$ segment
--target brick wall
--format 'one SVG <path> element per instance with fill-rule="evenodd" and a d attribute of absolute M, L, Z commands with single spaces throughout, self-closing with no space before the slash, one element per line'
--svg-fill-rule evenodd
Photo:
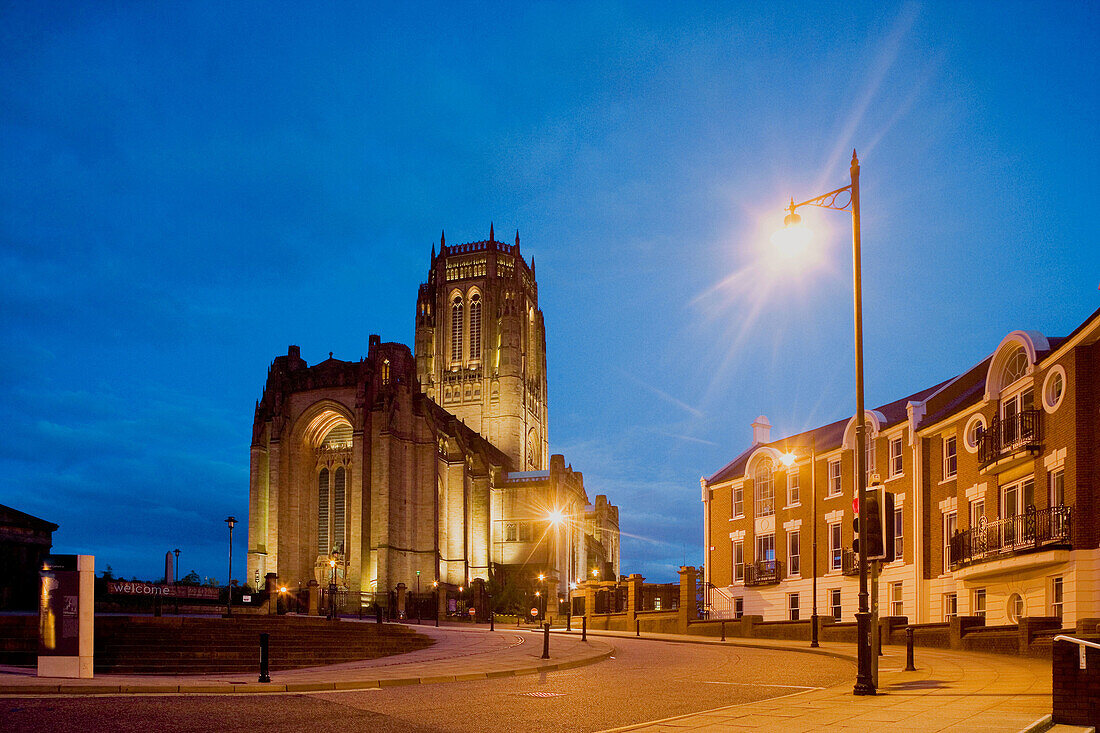
<path fill-rule="evenodd" d="M 1079 645 L 1068 642 L 1057 642 L 1053 645 L 1052 662 L 1053 681 L 1052 718 L 1054 723 L 1084 726 L 1100 726 L 1100 649 L 1086 648 L 1086 669 L 1080 669 Z M 1090 640 L 1098 641 L 1099 637 Z"/>

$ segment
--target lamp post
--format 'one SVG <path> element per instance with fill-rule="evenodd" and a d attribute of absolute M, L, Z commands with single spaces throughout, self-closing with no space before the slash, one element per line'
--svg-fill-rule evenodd
<path fill-rule="evenodd" d="M 850 211 L 852 216 L 853 238 L 853 287 L 856 408 L 855 463 L 856 474 L 857 522 L 861 528 L 865 526 L 861 516 L 866 506 L 865 425 L 863 371 L 863 344 L 861 282 L 861 245 L 859 179 L 860 168 L 857 155 L 854 149 L 850 167 L 850 184 L 843 187 L 797 204 L 791 199 L 784 222 L 789 235 L 802 228 L 800 215 L 795 212 L 797 208 L 808 205 L 841 211 Z M 873 622 L 868 603 L 868 571 L 867 542 L 859 542 L 859 586 L 857 622 L 857 677 L 853 692 L 857 695 L 872 695 L 876 693 L 872 669 L 871 627 Z"/>
<path fill-rule="evenodd" d="M 335 618 L 335 595 L 337 586 L 336 583 L 336 565 L 337 563 L 335 558 L 331 558 L 328 563 L 331 570 L 331 577 L 329 587 L 329 612 L 328 617 L 330 620 Z"/>
<path fill-rule="evenodd" d="M 416 574 L 416 583 L 417 587 L 416 596 L 417 611 L 418 610 L 417 618 L 418 626 L 421 622 L 421 610 L 420 587 L 420 579 L 421 571 L 417 569 Z"/>
<path fill-rule="evenodd" d="M 435 621 L 435 626 L 439 628 L 439 613 L 438 602 L 439 598 L 438 593 L 438 581 L 433 581 L 433 601 L 435 609 L 434 611 Z"/>
<path fill-rule="evenodd" d="M 818 569 L 817 564 L 817 523 L 818 519 L 817 506 L 816 475 L 816 438 L 811 436 L 810 448 L 811 452 L 810 461 L 811 485 L 810 485 L 812 505 L 811 509 L 812 525 L 812 601 L 811 627 L 811 641 L 810 646 L 814 648 L 819 647 L 818 635 L 817 590 Z M 782 456 L 783 463 L 790 469 L 795 460 L 795 454 L 788 452 Z"/>
<path fill-rule="evenodd" d="M 181 550 L 177 548 L 172 551 L 175 557 L 174 572 L 173 584 L 178 583 L 178 560 Z"/>
<path fill-rule="evenodd" d="M 232 616 L 232 586 L 231 582 L 232 574 L 232 536 L 233 528 L 237 521 L 234 516 L 228 516 L 225 521 L 228 526 L 229 532 L 229 575 L 227 579 L 227 616 Z"/>
<path fill-rule="evenodd" d="M 545 574 L 540 573 L 538 576 L 538 580 L 542 588 L 542 592 L 536 591 L 536 596 L 541 597 L 540 612 L 541 619 L 544 623 L 546 619 L 546 608 L 547 610 L 546 595 L 547 587 Z"/>

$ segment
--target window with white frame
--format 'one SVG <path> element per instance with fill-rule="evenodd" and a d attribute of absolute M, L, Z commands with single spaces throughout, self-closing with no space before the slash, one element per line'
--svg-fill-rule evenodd
<path fill-rule="evenodd" d="M 943 479 L 946 480 L 953 478 L 957 475 L 957 440 L 956 436 L 950 436 L 943 439 Z"/>
<path fill-rule="evenodd" d="M 800 502 L 800 479 L 797 467 L 791 466 L 787 472 L 787 505 L 790 506 L 798 505 Z"/>
<path fill-rule="evenodd" d="M 800 531 L 796 529 L 787 533 L 788 576 L 796 576 L 800 575 Z"/>
<path fill-rule="evenodd" d="M 1000 517 L 1002 519 L 1018 516 L 1024 513 L 1026 507 L 1034 504 L 1034 479 L 1030 477 L 1024 480 L 1001 486 Z"/>
<path fill-rule="evenodd" d="M 828 524 L 829 551 L 830 563 L 830 570 L 834 571 L 841 570 L 842 566 L 841 522 L 833 522 Z"/>
<path fill-rule="evenodd" d="M 865 471 L 870 484 L 872 474 L 875 472 L 875 437 L 869 435 L 865 440 Z"/>
<path fill-rule="evenodd" d="M 984 499 L 976 499 L 970 502 L 970 528 L 978 528 L 981 524 L 985 514 L 985 503 Z"/>
<path fill-rule="evenodd" d="M 790 621 L 798 621 L 799 619 L 800 606 L 799 601 L 799 593 L 788 593 L 788 616 Z"/>
<path fill-rule="evenodd" d="M 1048 498 L 1049 506 L 1054 507 L 1064 506 L 1065 502 L 1064 469 L 1061 468 L 1048 473 Z"/>
<path fill-rule="evenodd" d="M 956 593 L 945 593 L 943 596 L 943 621 L 947 622 L 958 615 L 958 599 Z"/>
<path fill-rule="evenodd" d="M 894 508 L 893 524 L 894 522 L 894 560 L 903 560 L 904 533 L 903 508 L 899 506 Z"/>
<path fill-rule="evenodd" d="M 951 540 L 954 535 L 957 528 L 957 516 L 956 512 L 948 512 L 943 515 L 943 568 L 942 572 L 945 574 L 949 573 L 951 569 Z"/>
<path fill-rule="evenodd" d="M 1062 577 L 1055 577 L 1051 579 L 1051 615 L 1061 620 L 1063 619 L 1064 589 Z"/>
<path fill-rule="evenodd" d="M 842 491 L 841 486 L 841 462 L 839 458 L 828 461 L 828 496 L 833 496 L 840 495 Z"/>
<path fill-rule="evenodd" d="M 888 475 L 892 478 L 902 475 L 903 471 L 903 445 L 901 436 L 890 438 L 889 445 L 889 470 Z"/>
<path fill-rule="evenodd" d="M 775 537 L 774 533 L 757 535 L 755 548 L 756 552 L 754 560 L 757 562 L 770 562 L 775 560 Z"/>
<path fill-rule="evenodd" d="M 1022 618 L 1026 618 L 1026 606 L 1023 597 L 1018 593 L 1014 593 L 1009 596 L 1007 607 L 1007 611 L 1009 622 L 1013 624 L 1018 624 Z"/>
<path fill-rule="evenodd" d="M 773 467 L 770 460 L 766 459 L 759 461 L 754 474 L 755 506 L 755 517 L 772 516 L 775 512 L 775 497 Z"/>
<path fill-rule="evenodd" d="M 986 617 L 986 588 L 975 588 L 973 594 L 972 615 L 983 618 Z"/>
<path fill-rule="evenodd" d="M 1065 393 L 1065 375 L 1064 370 L 1060 365 L 1056 365 L 1048 373 L 1044 381 L 1042 391 L 1044 408 L 1049 412 L 1054 412 L 1060 404 Z"/>
<path fill-rule="evenodd" d="M 744 516 L 744 493 L 743 484 L 734 484 L 732 491 L 732 506 L 733 518 L 740 518 Z"/>
<path fill-rule="evenodd" d="M 830 612 L 833 618 L 838 621 L 841 619 L 842 612 L 841 601 L 841 592 L 839 588 L 835 588 L 833 589 L 829 589 L 829 604 Z"/>
<path fill-rule="evenodd" d="M 504 526 L 504 542 L 516 542 L 518 539 L 517 524 L 514 522 L 507 522 Z"/>
<path fill-rule="evenodd" d="M 734 540 L 732 548 L 733 578 L 734 582 L 740 582 L 744 580 L 744 544 L 743 540 Z"/>
<path fill-rule="evenodd" d="M 743 617 L 744 613 L 744 597 L 734 597 L 734 618 L 739 619 Z"/>
<path fill-rule="evenodd" d="M 889 593 L 890 615 L 895 617 L 904 616 L 903 591 L 903 581 L 898 581 L 889 583 Z"/>
<path fill-rule="evenodd" d="M 977 451 L 986 427 L 985 418 L 980 414 L 975 414 L 970 418 L 965 427 L 964 432 L 964 440 L 966 449 L 972 453 Z"/>

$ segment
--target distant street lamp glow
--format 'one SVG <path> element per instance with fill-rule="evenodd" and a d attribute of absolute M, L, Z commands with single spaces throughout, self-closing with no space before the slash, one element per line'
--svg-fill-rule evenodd
<path fill-rule="evenodd" d="M 784 219 L 784 227 L 773 234 L 770 239 L 781 255 L 788 259 L 799 256 L 804 252 L 812 237 L 811 231 L 803 224 L 801 216 L 794 211 L 796 205 L 792 199 L 788 208 L 790 212 Z"/>
<path fill-rule="evenodd" d="M 550 522 L 554 525 L 559 525 L 563 521 L 564 517 L 562 511 L 559 509 L 555 509 L 550 512 L 549 517 Z"/>

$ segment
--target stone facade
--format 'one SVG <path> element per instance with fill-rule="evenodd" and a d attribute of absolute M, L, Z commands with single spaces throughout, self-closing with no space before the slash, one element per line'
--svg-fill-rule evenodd
<path fill-rule="evenodd" d="M 880 616 L 904 616 L 916 623 L 945 622 L 960 615 L 979 618 L 989 625 L 1016 624 L 1021 618 L 1054 617 L 1067 629 L 1100 616 L 1100 530 L 1096 431 L 1100 380 L 1100 310 L 1064 339 L 1021 330 L 1008 334 L 988 358 L 950 380 L 866 412 L 869 485 L 880 485 L 894 497 L 894 515 L 886 520 L 902 537 L 894 554 L 882 564 L 876 599 Z M 753 445 L 701 484 L 705 509 L 706 575 L 711 616 L 759 615 L 767 621 L 809 617 L 813 607 L 812 586 L 816 568 L 818 614 L 851 621 L 857 607 L 858 567 L 852 554 L 855 420 L 848 419 L 775 441 L 766 417 L 755 422 Z"/>
<path fill-rule="evenodd" d="M 371 336 L 367 356 L 357 361 L 328 360 L 308 366 L 295 345 L 273 361 L 255 415 L 251 450 L 248 582 L 258 587 L 272 571 L 286 585 L 335 582 L 349 591 L 390 594 L 403 586 L 428 592 L 435 582 L 449 589 L 467 588 L 474 580 L 509 577 L 529 585 L 542 573 L 548 593 L 558 594 L 596 567 L 619 570 L 618 510 L 602 495 L 590 504 L 580 474 L 560 456 L 548 456 L 545 337 L 533 269 L 520 257 L 518 237 L 514 246 L 490 240 L 433 250 L 428 283 L 421 285 L 417 301 L 415 357 L 407 346 Z"/>
<path fill-rule="evenodd" d="M 52 533 L 58 529 L 58 525 L 0 504 L 0 568 L 5 569 L 0 575 L 0 610 L 25 610 L 37 608 L 40 583 L 38 574 L 44 557 L 49 554 L 52 544 Z"/>

